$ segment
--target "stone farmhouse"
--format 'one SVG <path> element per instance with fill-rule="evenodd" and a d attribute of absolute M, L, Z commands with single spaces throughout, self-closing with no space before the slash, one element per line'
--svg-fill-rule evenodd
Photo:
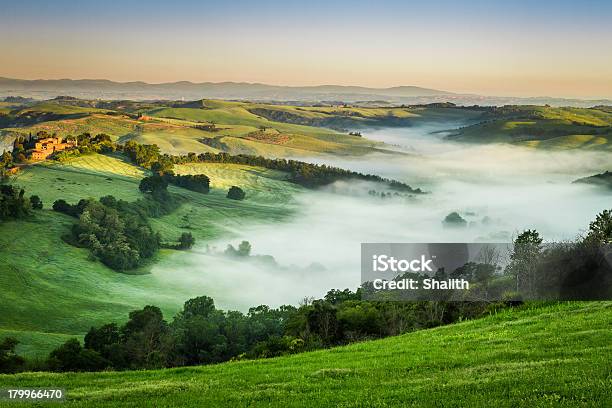
<path fill-rule="evenodd" d="M 73 148 L 77 146 L 77 140 L 71 140 L 63 141 L 61 137 L 48 137 L 50 138 L 41 139 L 36 141 L 34 149 L 30 150 L 29 155 L 30 160 L 44 160 L 54 153 L 68 149 Z"/>

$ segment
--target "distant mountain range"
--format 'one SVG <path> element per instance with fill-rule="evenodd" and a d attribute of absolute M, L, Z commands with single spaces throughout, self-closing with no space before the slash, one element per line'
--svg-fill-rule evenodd
<path fill-rule="evenodd" d="M 207 82 L 201 83 L 194 83 L 186 81 L 156 84 L 141 82 L 117 82 L 100 79 L 25 80 L 0 77 L 0 97 L 13 96 L 21 96 L 39 99 L 47 99 L 62 95 L 91 99 L 170 100 L 192 100 L 205 98 L 214 99 L 229 99 L 263 101 L 283 101 L 296 103 L 337 102 L 372 104 L 415 104 L 439 102 L 451 102 L 460 105 L 547 104 L 558 106 L 588 106 L 612 104 L 611 100 L 586 100 L 543 97 L 529 98 L 495 97 L 456 93 L 413 86 L 401 86 L 386 88 L 374 88 L 355 86 L 325 85 L 315 86 L 282 86 L 253 83 L 222 82 L 218 83 Z"/>

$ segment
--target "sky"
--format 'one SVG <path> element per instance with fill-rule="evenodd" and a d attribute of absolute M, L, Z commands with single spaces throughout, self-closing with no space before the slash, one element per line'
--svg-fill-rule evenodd
<path fill-rule="evenodd" d="M 612 0 L 464 1 L 294 1 L 290 0 L 230 1 L 89 1 L 12 1 L 0 0 L 0 76 L 25 79 L 100 78 L 121 81 L 171 82 L 184 80 L 196 82 L 256 82 L 281 85 L 313 85 L 330 84 L 381 87 L 412 85 L 455 92 L 489 95 L 612 98 Z"/>

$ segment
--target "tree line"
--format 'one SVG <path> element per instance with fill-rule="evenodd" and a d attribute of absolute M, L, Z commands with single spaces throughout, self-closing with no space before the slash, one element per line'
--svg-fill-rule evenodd
<path fill-rule="evenodd" d="M 199 154 L 191 153 L 180 156 L 168 156 L 174 164 L 195 163 L 224 163 L 250 165 L 289 173 L 288 181 L 309 188 L 315 188 L 327 185 L 340 180 L 357 180 L 381 183 L 388 185 L 393 190 L 417 194 L 423 194 L 422 189 L 412 187 L 404 183 L 370 174 L 365 174 L 322 164 L 315 164 L 289 159 L 272 159 L 261 156 L 243 155 L 232 155 L 224 152 L 216 153 L 207 152 Z"/>
<path fill-rule="evenodd" d="M 476 300 L 490 301 L 496 299 L 511 301 L 538 300 L 608 300 L 612 295 L 612 210 L 603 210 L 589 224 L 585 234 L 575 239 L 554 243 L 546 243 L 538 231 L 534 229 L 525 230 L 516 237 L 508 254 L 508 259 L 503 268 L 499 261 L 506 258 L 495 246 L 484 246 L 476 260 L 469 261 L 453 270 L 438 269 L 433 276 L 436 280 L 464 279 L 470 282 L 469 290 L 460 289 L 456 291 L 442 290 L 435 293 L 426 289 L 411 291 L 375 289 L 372 282 L 366 282 L 363 286 L 364 292 L 376 299 L 382 296 L 389 300 L 418 300 L 425 299 L 448 300 Z M 412 279 L 421 283 L 425 279 L 432 277 L 428 274 L 413 272 L 398 275 L 395 280 Z"/>
<path fill-rule="evenodd" d="M 69 340 L 52 351 L 44 362 L 29 364 L 14 352 L 17 340 L 9 338 L 0 343 L 0 372 L 14 372 L 23 370 L 80 371 L 147 369 L 209 364 L 233 360 L 265 358 L 291 354 L 371 339 L 381 338 L 477 317 L 506 306 L 505 304 L 424 302 L 403 303 L 362 301 L 359 290 L 330 290 L 323 299 L 313 300 L 307 299 L 298 307 L 287 305 L 274 308 L 264 305 L 251 308 L 245 313 L 217 309 L 211 297 L 203 296 L 188 300 L 170 323 L 166 321 L 160 309 L 154 305 L 130 312 L 125 324 L 109 323 L 91 328 L 85 336 L 83 345 L 76 339 Z"/>
<path fill-rule="evenodd" d="M 197 163 L 221 163 L 242 164 L 262 167 L 289 173 L 288 181 L 310 188 L 315 188 L 327 185 L 339 180 L 360 180 L 387 184 L 393 190 L 419 194 L 423 193 L 422 189 L 412 187 L 405 183 L 371 174 L 365 174 L 332 166 L 308 163 L 296 160 L 280 159 L 270 159 L 262 156 L 242 155 L 233 155 L 226 153 L 189 153 L 185 155 L 176 155 L 162 154 L 158 146 L 154 144 L 141 144 L 131 140 L 123 144 L 113 142 L 110 136 L 103 134 L 93 136 L 89 133 L 82 133 L 75 137 L 79 147 L 54 154 L 54 159 L 62 161 L 72 157 L 96 152 L 100 153 L 123 152 L 130 160 L 138 165 L 149 169 L 158 174 L 173 174 L 173 168 L 174 164 Z M 23 141 L 22 139 L 19 147 L 13 149 L 13 157 L 18 152 L 24 151 Z M 37 138 L 48 137 L 47 132 L 38 132 Z M 171 184 L 185 182 L 180 179 L 170 179 Z M 30 136 L 29 140 L 36 140 Z M 203 181 L 198 179 L 198 184 Z"/>

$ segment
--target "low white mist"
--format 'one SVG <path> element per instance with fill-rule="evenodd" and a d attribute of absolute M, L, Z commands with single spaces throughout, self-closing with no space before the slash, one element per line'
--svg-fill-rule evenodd
<path fill-rule="evenodd" d="M 237 261 L 204 253 L 204 243 L 186 259 L 183 253 L 180 265 L 155 267 L 153 273 L 156 278 L 183 287 L 190 294 L 212 296 L 221 307 L 245 310 L 260 303 L 275 306 L 287 303 L 296 304 L 306 296 L 320 297 L 333 288 L 357 288 L 360 280 L 360 243 L 368 242 L 510 242 L 516 234 L 527 228 L 535 228 L 549 241 L 572 239 L 584 232 L 597 213 L 612 206 L 612 194 L 592 186 L 570 183 L 575 179 L 608 170 L 611 155 L 607 153 L 578 151 L 547 152 L 505 145 L 467 145 L 448 142 L 444 138 L 440 125 L 415 128 L 377 130 L 363 136 L 393 144 L 397 150 L 407 154 L 380 154 L 351 159 L 330 158 L 309 160 L 397 179 L 431 192 L 414 198 L 393 195 L 381 185 L 357 182 L 340 182 L 318 191 L 306 192 L 296 196 L 298 212 L 288 222 L 244 225 L 238 236 L 223 238 L 208 244 L 220 248 L 246 240 L 253 245 L 253 254 L 272 255 L 277 263 L 277 267 L 250 261 Z M 464 228 L 445 228 L 442 223 L 445 216 L 456 210 L 468 223 Z M 386 193 L 385 199 L 373 194 L 372 190 Z"/>

